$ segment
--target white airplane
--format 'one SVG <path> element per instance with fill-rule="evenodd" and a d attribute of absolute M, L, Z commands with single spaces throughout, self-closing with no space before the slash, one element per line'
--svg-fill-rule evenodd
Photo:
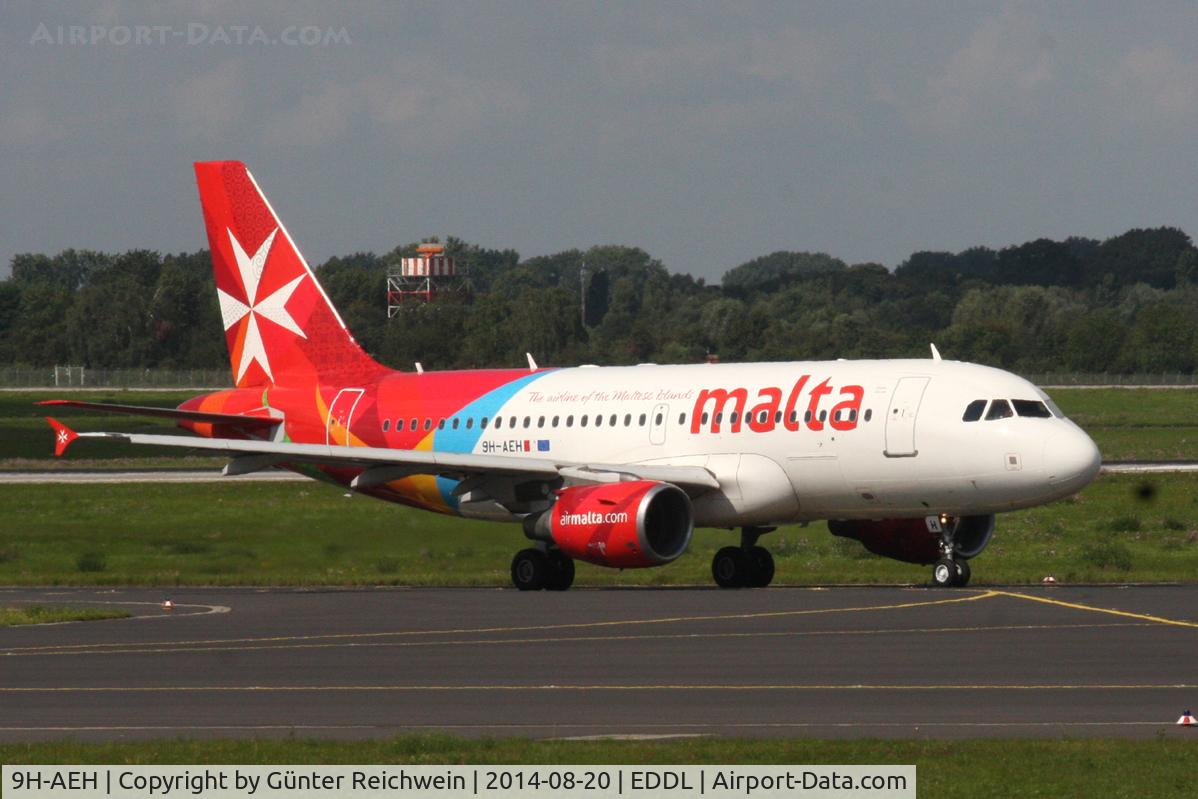
<path fill-rule="evenodd" d="M 695 526 L 740 529 L 739 545 L 720 548 L 712 562 L 713 578 L 722 587 L 766 587 L 774 575 L 773 558 L 757 541 L 779 525 L 827 520 L 832 534 L 854 538 L 876 554 L 933 567 L 935 585 L 966 585 L 970 561 L 992 538 L 997 513 L 1044 504 L 1075 494 L 1098 474 L 1101 459 L 1093 441 L 1032 383 L 997 368 L 929 359 L 539 369 L 529 357 L 529 369 L 393 372 L 362 352 L 243 163 L 205 162 L 196 169 L 236 388 L 192 398 L 175 410 L 56 400 L 48 404 L 169 417 L 201 437 L 95 432 L 78 434 L 53 420 L 60 456 L 75 438 L 123 439 L 135 444 L 219 451 L 230 456 L 227 475 L 282 467 L 380 498 L 442 513 L 520 523 L 533 545 L 516 553 L 510 573 L 517 588 L 563 590 L 574 582 L 574 558 L 611 568 L 660 567 L 686 552 Z"/>

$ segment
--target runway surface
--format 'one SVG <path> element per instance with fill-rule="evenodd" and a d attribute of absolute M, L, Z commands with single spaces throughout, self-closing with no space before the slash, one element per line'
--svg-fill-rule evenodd
<path fill-rule="evenodd" d="M 941 590 L 913 588 L 638 589 L 527 593 L 495 589 L 261 590 L 252 589 L 98 590 L 0 590 L 0 604 L 55 603 L 127 607 L 133 619 L 0 629 L 0 740 L 239 736 L 373 737 L 432 728 L 465 735 L 590 736 L 596 735 L 897 736 L 907 737 L 1195 735 L 1174 723 L 1183 710 L 1198 706 L 1198 587 L 1054 587 Z M 164 612 L 159 603 L 169 595 L 176 609 Z"/>

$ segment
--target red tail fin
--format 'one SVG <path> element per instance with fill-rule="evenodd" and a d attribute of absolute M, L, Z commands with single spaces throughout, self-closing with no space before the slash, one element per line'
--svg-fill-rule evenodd
<path fill-rule="evenodd" d="M 240 388 L 267 384 L 302 385 L 320 382 L 362 383 L 384 369 L 360 349 L 246 167 L 238 161 L 195 163 L 196 174 L 235 383 Z"/>

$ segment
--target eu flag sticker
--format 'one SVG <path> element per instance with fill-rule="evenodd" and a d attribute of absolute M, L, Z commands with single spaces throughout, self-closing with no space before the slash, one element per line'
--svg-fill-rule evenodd
<path fill-rule="evenodd" d="M 537 450 L 540 452 L 548 452 L 550 449 L 550 444 L 549 440 L 542 439 L 537 441 Z"/>

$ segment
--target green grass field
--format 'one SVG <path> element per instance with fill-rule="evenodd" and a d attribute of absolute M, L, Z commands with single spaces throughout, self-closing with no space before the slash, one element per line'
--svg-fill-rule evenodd
<path fill-rule="evenodd" d="M 0 517 L 10 521 L 0 540 L 0 584 L 342 584 L 507 585 L 511 555 L 527 543 L 519 527 L 441 516 L 342 492 L 320 483 L 217 484 L 0 485 Z M 1037 583 L 1048 573 L 1065 582 L 1190 581 L 1198 574 L 1198 475 L 1176 474 L 1150 477 L 1103 476 L 1074 499 L 1039 508 L 1001 515 L 992 545 L 974 563 L 974 583 Z M 822 522 L 805 527 L 787 526 L 763 539 L 777 558 L 777 584 L 925 582 L 928 569 L 870 555 L 856 542 L 831 536 Z M 665 568 L 618 571 L 578 564 L 578 585 L 710 584 L 709 563 L 715 549 L 734 540 L 732 533 L 700 529 L 689 552 Z"/>
<path fill-rule="evenodd" d="M 122 610 L 109 610 L 97 608 L 77 608 L 65 606 L 15 606 L 7 607 L 0 604 L 0 627 L 34 624 L 56 623 L 74 621 L 88 621 L 129 617 L 132 614 Z"/>
<path fill-rule="evenodd" d="M 710 739 L 679 741 L 543 741 L 522 739 L 468 740 L 444 736 L 407 736 L 388 740 L 341 742 L 302 740 L 268 741 L 185 741 L 97 744 L 71 742 L 0 745 L 0 761 L 23 764 L 284 764 L 297 763 L 342 764 L 678 764 L 916 764 L 919 797 L 971 797 L 1005 799 L 1012 797 L 1068 797 L 1139 798 L 1183 796 L 1192 792 L 1193 775 L 1198 766 L 1198 748 L 1189 740 L 1122 741 L 1118 740 L 1045 740 L 952 741 L 862 740 L 858 741 Z"/>
<path fill-rule="evenodd" d="M 51 416 L 80 431 L 93 430 L 124 432 L 183 433 L 169 420 L 84 411 L 76 409 L 35 406 L 36 401 L 54 398 L 173 408 L 188 398 L 202 392 L 182 392 L 97 390 L 92 391 L 35 392 L 17 391 L 0 392 L 0 470 L 128 468 L 218 468 L 224 461 L 206 456 L 187 456 L 176 450 L 153 447 L 137 447 L 120 442 L 78 441 L 62 459 L 53 457 L 53 436 L 44 417 Z"/>
<path fill-rule="evenodd" d="M 1064 412 L 1087 431 L 1099 446 L 1105 460 L 1198 460 L 1198 389 L 1058 389 L 1050 393 Z"/>

